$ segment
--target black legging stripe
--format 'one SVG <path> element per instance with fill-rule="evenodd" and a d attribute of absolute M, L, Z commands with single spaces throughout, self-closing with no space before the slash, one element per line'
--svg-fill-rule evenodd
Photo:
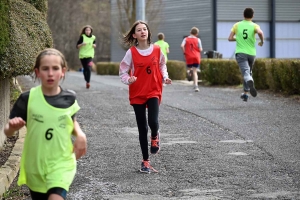
<path fill-rule="evenodd" d="M 156 138 L 159 127 L 158 119 L 159 107 L 159 103 L 158 98 L 149 98 L 145 104 L 135 104 L 131 105 L 133 106 L 136 117 L 137 124 L 139 133 L 139 138 L 143 159 L 146 160 L 149 158 L 148 147 L 148 125 L 149 123 L 149 125 L 151 132 L 151 136 Z M 146 114 L 146 106 L 148 106 L 148 120 L 148 124 L 147 123 Z"/>
<path fill-rule="evenodd" d="M 89 65 L 91 61 L 92 63 L 92 58 L 84 58 L 80 59 L 80 60 L 84 69 L 83 73 L 85 81 L 88 83 L 90 82 L 91 74 L 91 66 Z"/>

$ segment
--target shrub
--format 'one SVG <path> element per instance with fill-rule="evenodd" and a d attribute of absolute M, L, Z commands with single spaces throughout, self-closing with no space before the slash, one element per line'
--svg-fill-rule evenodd
<path fill-rule="evenodd" d="M 181 61 L 173 60 L 168 60 L 167 64 L 167 68 L 170 79 L 175 80 L 185 80 L 186 76 L 186 67 L 185 62 Z"/>
<path fill-rule="evenodd" d="M 117 62 L 97 62 L 96 65 L 96 71 L 98 75 L 119 75 L 119 63 Z"/>

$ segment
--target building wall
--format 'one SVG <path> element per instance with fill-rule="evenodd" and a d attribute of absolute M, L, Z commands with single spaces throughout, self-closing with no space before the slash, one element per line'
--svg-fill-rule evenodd
<path fill-rule="evenodd" d="M 270 57 L 270 31 L 272 12 L 271 6 L 272 0 L 254 0 L 250 1 L 230 0 L 215 0 L 217 12 L 217 28 L 216 26 L 217 39 L 216 44 L 217 48 L 213 50 L 214 39 L 213 33 L 214 29 L 213 24 L 213 0 L 191 0 L 187 1 L 175 0 L 163 0 L 163 12 L 160 13 L 160 24 L 157 30 L 152 31 L 153 36 L 151 41 L 155 42 L 157 33 L 162 31 L 165 35 L 166 39 L 170 46 L 170 53 L 168 56 L 170 60 L 184 60 L 180 47 L 183 37 L 189 34 L 191 27 L 195 26 L 200 29 L 200 36 L 204 51 L 215 50 L 223 54 L 223 58 L 234 58 L 235 43 L 227 40 L 231 29 L 234 23 L 243 19 L 243 10 L 247 7 L 253 7 L 255 12 L 253 21 L 258 24 L 264 32 L 265 42 L 263 47 L 257 47 L 257 57 L 260 58 Z M 298 0 L 275 0 L 276 11 L 275 16 L 275 58 L 300 58 L 300 1 Z M 120 34 L 112 28 L 111 57 L 111 61 L 121 62 L 125 52 L 118 44 Z M 112 16 L 116 11 L 115 0 L 111 0 L 112 4 Z M 205 56 L 202 51 L 202 57 L 207 57 Z"/>
<path fill-rule="evenodd" d="M 6 139 L 6 137 L 3 133 L 4 127 L 8 119 L 10 110 L 10 86 L 9 79 L 1 79 L 0 82 L 0 149 L 2 148 L 4 143 Z"/>
<path fill-rule="evenodd" d="M 211 15 L 212 11 L 212 0 L 191 0 L 187 1 L 175 0 L 163 0 L 162 11 L 160 14 L 160 24 L 156 30 L 151 30 L 153 34 L 152 41 L 153 42 L 157 41 L 157 33 L 162 31 L 165 35 L 165 40 L 169 43 L 170 47 L 170 53 L 168 56 L 168 60 L 184 60 L 182 51 L 180 47 L 183 37 L 189 35 L 191 27 L 196 26 L 200 31 L 199 35 L 202 41 L 203 49 L 205 50 L 209 50 L 213 49 L 213 37 L 212 33 L 213 23 Z M 111 55 L 111 61 L 120 62 L 124 56 L 126 52 L 118 44 L 119 38 L 120 40 L 120 35 L 114 26 L 112 25 Z M 116 5 L 116 0 L 111 0 L 111 12 L 114 17 L 116 17 L 117 8 Z M 115 23 L 112 19 L 112 24 Z M 150 28 L 151 29 L 151 24 L 149 24 Z"/>
<path fill-rule="evenodd" d="M 275 30 L 276 38 L 275 49 L 276 49 L 275 53 L 277 58 L 300 58 L 300 16 L 299 12 L 300 8 L 300 1 L 290 0 L 283 0 L 285 1 L 276 0 L 276 13 L 275 17 L 276 21 L 276 26 Z"/>

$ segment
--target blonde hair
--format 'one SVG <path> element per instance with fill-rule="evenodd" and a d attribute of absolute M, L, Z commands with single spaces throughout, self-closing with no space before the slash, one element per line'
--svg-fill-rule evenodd
<path fill-rule="evenodd" d="M 193 35 L 198 35 L 199 31 L 200 30 L 196 27 L 192 27 L 190 33 Z"/>

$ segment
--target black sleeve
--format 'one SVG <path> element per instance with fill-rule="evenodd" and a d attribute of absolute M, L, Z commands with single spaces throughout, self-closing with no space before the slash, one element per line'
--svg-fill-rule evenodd
<path fill-rule="evenodd" d="M 29 95 L 29 91 L 22 93 L 17 100 L 14 105 L 10 113 L 10 114 L 9 118 L 11 119 L 15 117 L 20 117 L 25 121 L 27 121 L 27 110 Z"/>
<path fill-rule="evenodd" d="M 77 43 L 76 47 L 77 49 L 77 45 L 81 44 L 82 42 L 83 44 L 83 36 L 80 36 L 80 37 Z"/>

